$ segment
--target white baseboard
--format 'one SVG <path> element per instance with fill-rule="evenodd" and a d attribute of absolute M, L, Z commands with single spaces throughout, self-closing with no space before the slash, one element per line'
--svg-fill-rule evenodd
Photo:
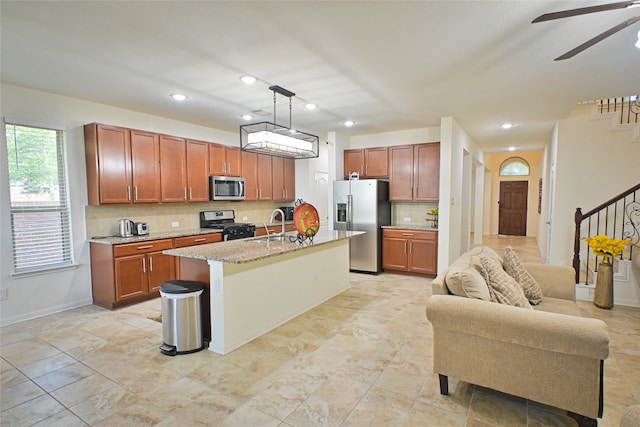
<path fill-rule="evenodd" d="M 0 319 L 0 326 L 5 326 L 24 321 L 29 320 L 48 315 L 57 313 L 68 310 L 93 304 L 93 299 L 89 299 L 75 302 L 54 307 L 48 307 L 45 309 L 22 314 L 15 316 Z"/>

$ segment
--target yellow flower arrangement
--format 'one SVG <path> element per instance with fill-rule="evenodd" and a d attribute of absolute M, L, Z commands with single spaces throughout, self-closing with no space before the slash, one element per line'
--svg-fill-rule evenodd
<path fill-rule="evenodd" d="M 624 249 L 624 246 L 630 243 L 629 239 L 623 240 L 611 238 L 604 234 L 600 234 L 591 238 L 587 237 L 583 238 L 588 244 L 596 256 L 607 257 L 616 257 L 620 255 Z"/>

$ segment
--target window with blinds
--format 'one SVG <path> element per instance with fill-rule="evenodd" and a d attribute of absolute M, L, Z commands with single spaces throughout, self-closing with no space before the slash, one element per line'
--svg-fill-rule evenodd
<path fill-rule="evenodd" d="M 67 193 L 66 166 L 64 155 L 64 135 L 61 130 L 24 126 L 16 124 L 6 123 L 5 128 L 7 148 L 10 195 L 10 212 L 12 233 L 14 273 L 22 273 L 72 265 L 71 227 Z"/>

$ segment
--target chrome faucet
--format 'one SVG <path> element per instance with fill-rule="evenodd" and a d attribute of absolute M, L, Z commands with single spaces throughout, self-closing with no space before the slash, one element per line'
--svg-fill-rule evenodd
<path fill-rule="evenodd" d="M 284 213 L 281 209 L 277 208 L 271 213 L 270 222 L 271 223 L 273 223 L 275 218 L 276 213 L 280 213 L 281 217 L 281 231 L 280 235 L 283 236 L 285 235 L 285 217 Z"/>

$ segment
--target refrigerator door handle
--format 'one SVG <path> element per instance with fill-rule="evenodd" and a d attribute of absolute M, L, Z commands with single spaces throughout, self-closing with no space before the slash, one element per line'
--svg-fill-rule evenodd
<path fill-rule="evenodd" d="M 348 231 L 352 231 L 352 220 L 353 222 L 352 213 L 352 196 L 350 193 L 347 197 L 346 216 L 347 216 L 346 221 L 347 219 L 347 229 Z"/>

